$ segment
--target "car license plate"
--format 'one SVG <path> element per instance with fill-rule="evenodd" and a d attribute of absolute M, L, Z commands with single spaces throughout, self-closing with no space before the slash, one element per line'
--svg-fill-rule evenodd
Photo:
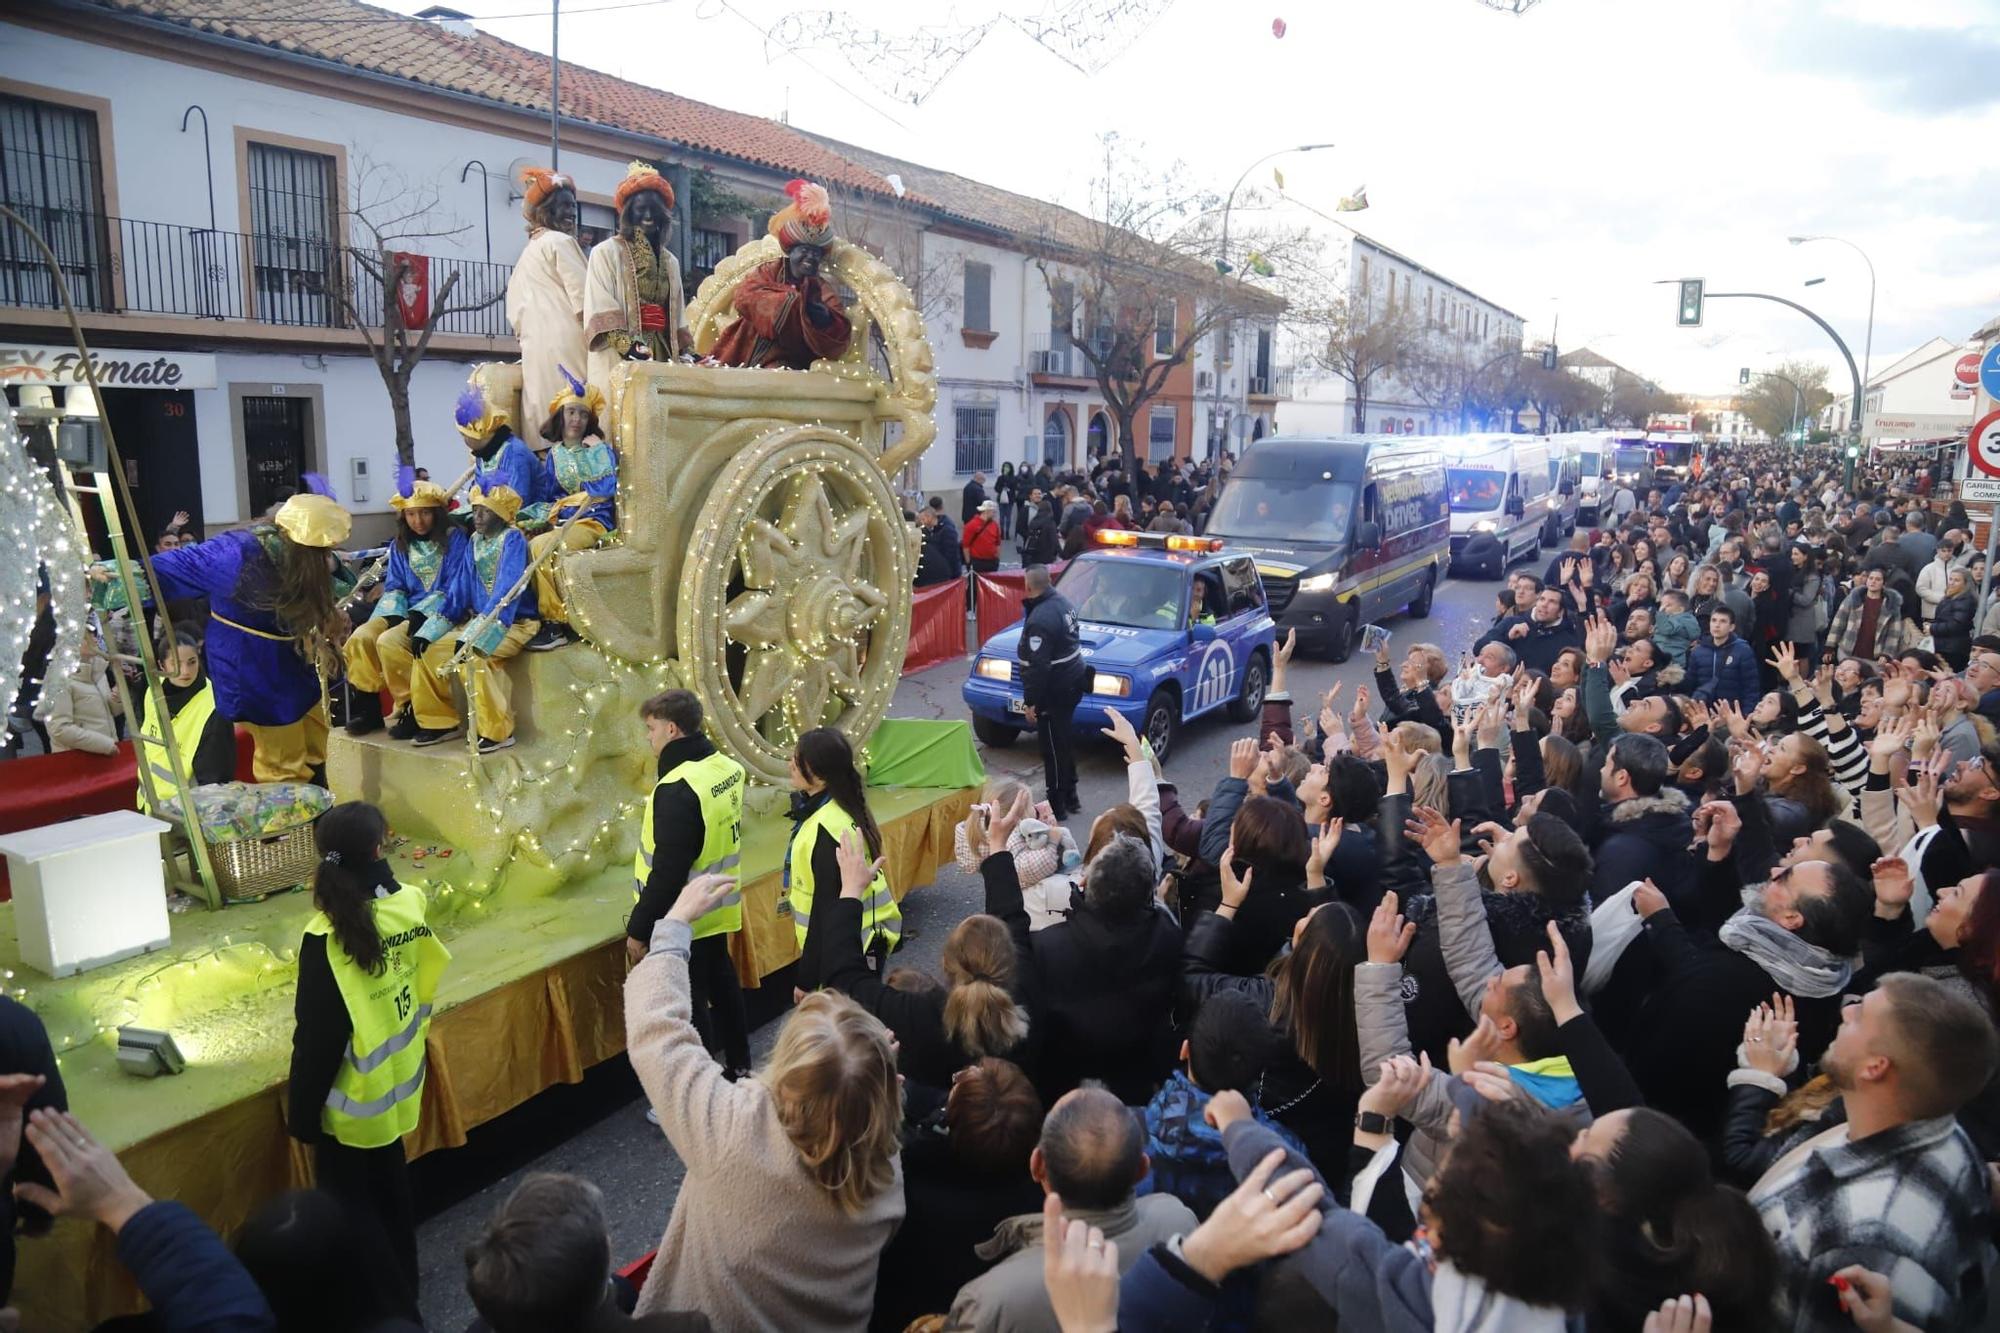
<path fill-rule="evenodd" d="M 1010 698 L 1006 706 L 1009 713 L 1017 715 L 1024 715 L 1026 707 L 1024 700 L 1017 698 Z"/>

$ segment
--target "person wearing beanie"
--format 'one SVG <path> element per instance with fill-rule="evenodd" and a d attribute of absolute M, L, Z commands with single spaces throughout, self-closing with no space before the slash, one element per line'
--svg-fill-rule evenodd
<path fill-rule="evenodd" d="M 508 676 L 499 664 L 519 653 L 539 628 L 532 588 L 510 598 L 530 559 L 527 539 L 512 523 L 521 508 L 521 497 L 505 486 L 488 491 L 475 487 L 469 495 L 474 527 L 467 558 L 458 561 L 438 613 L 427 617 L 417 641 L 423 644 L 412 683 L 412 708 L 418 729 L 412 740 L 417 747 L 438 744 L 462 733 L 463 725 L 453 698 L 447 666 L 462 641 L 468 645 L 473 667 L 466 684 L 475 705 L 479 752 L 483 754 L 512 746 L 515 727 Z"/>
<path fill-rule="evenodd" d="M 522 404 L 529 413 L 564 389 L 560 368 L 585 366 L 584 320 L 586 261 L 574 233 L 578 211 L 574 180 L 569 176 L 538 167 L 527 167 L 519 174 L 529 238 L 508 278 L 505 306 L 507 318 L 521 344 Z"/>
<path fill-rule="evenodd" d="M 817 360 L 835 360 L 846 353 L 853 330 L 837 291 L 819 274 L 834 239 L 827 191 L 818 184 L 794 179 L 784 189 L 791 202 L 771 217 L 767 230 L 783 252 L 783 258 L 770 260 L 745 274 L 733 293 L 732 307 L 737 319 L 723 330 L 709 355 L 721 365 L 807 369 Z"/>
<path fill-rule="evenodd" d="M 583 333 L 588 349 L 588 382 L 609 396 L 613 392 L 612 373 L 623 359 L 669 361 L 690 350 L 692 340 L 686 331 L 681 266 L 666 241 L 676 199 L 671 185 L 648 163 L 633 161 L 613 195 L 618 217 L 618 232 L 593 248 L 589 257 L 584 295 Z M 563 386 L 556 382 L 547 398 L 534 399 L 535 404 L 547 403 Z"/>

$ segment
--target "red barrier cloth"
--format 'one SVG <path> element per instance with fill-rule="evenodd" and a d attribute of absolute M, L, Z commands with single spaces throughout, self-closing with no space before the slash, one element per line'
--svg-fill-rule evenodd
<path fill-rule="evenodd" d="M 102 757 L 75 750 L 0 762 L 0 834 L 21 831 L 86 816 L 136 808 L 137 780 L 131 741 L 121 742 L 115 755 Z M 252 741 L 248 731 L 237 730 L 237 780 L 252 781 L 251 763 Z M 0 860 L 0 901 L 10 900 L 4 860 Z"/>
<path fill-rule="evenodd" d="M 962 660 L 965 655 L 965 584 L 961 579 L 917 590 L 913 597 L 911 630 L 902 670 L 907 674 L 949 661 Z"/>
<path fill-rule="evenodd" d="M 1024 572 L 1018 569 L 973 574 L 976 584 L 977 633 L 982 644 L 994 634 L 1023 620 Z M 1067 562 L 1059 562 L 1049 567 L 1052 576 L 1059 576 Z"/>

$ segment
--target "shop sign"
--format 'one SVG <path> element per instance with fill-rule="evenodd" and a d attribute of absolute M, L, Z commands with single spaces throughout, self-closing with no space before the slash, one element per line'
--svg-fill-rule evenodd
<path fill-rule="evenodd" d="M 216 357 L 212 354 L 110 349 L 96 349 L 91 353 L 98 384 L 104 388 L 163 390 L 212 389 L 217 385 Z M 88 374 L 76 349 L 0 343 L 0 387 L 31 385 L 71 386 L 88 383 Z"/>

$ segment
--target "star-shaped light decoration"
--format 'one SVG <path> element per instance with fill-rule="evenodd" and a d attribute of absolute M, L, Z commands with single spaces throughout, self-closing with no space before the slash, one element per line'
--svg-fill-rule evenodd
<path fill-rule="evenodd" d="M 866 578 L 869 514 L 864 508 L 837 515 L 819 470 L 808 470 L 793 476 L 777 522 L 754 516 L 745 527 L 739 550 L 743 591 L 724 607 L 724 626 L 728 638 L 748 649 L 738 692 L 743 720 L 775 744 L 788 749 L 802 732 L 835 721 L 861 694 L 864 636 L 887 608 L 886 594 Z M 842 703 L 829 718 L 829 707 L 837 697 Z"/>

